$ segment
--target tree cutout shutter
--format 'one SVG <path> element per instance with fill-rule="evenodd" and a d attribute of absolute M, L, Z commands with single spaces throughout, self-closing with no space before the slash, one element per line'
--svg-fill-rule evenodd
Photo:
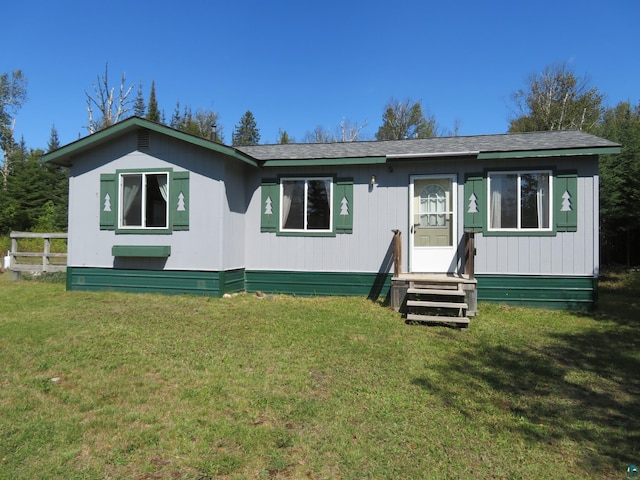
<path fill-rule="evenodd" d="M 261 186 L 261 204 L 260 208 L 261 212 L 261 232 L 278 232 L 279 216 L 279 210 L 280 194 L 279 183 L 277 179 L 263 179 Z"/>
<path fill-rule="evenodd" d="M 487 215 L 486 184 L 486 180 L 482 174 L 467 174 L 464 187 L 464 201 L 463 205 L 464 211 L 464 230 L 467 232 L 482 232 L 484 228 Z"/>
<path fill-rule="evenodd" d="M 333 198 L 333 215 L 336 234 L 343 234 L 352 233 L 353 229 L 353 179 L 337 179 L 334 185 Z"/>
<path fill-rule="evenodd" d="M 170 204 L 172 219 L 172 224 L 173 230 L 189 230 L 189 171 L 182 171 L 171 173 L 170 200 Z"/>
<path fill-rule="evenodd" d="M 578 206 L 577 189 L 577 172 L 557 172 L 554 178 L 554 213 L 557 232 L 577 232 L 577 210 Z"/>
<path fill-rule="evenodd" d="M 100 218 L 100 230 L 115 230 L 117 215 L 117 201 L 116 174 L 100 174 L 100 196 L 99 200 Z"/>

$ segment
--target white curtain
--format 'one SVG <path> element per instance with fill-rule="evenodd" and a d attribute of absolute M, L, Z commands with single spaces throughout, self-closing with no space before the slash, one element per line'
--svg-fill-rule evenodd
<path fill-rule="evenodd" d="M 282 212 L 282 226 L 284 227 L 287 223 L 291 207 L 292 199 L 294 188 L 294 182 L 284 181 L 282 183 L 282 188 L 283 192 L 281 204 Z"/>
<path fill-rule="evenodd" d="M 548 192 L 549 178 L 548 174 L 540 174 L 538 177 L 536 197 L 537 201 L 537 206 L 538 228 L 549 228 L 549 197 Z"/>
<path fill-rule="evenodd" d="M 163 199 L 164 199 L 166 203 L 168 200 L 168 192 L 167 175 L 161 174 L 162 175 L 157 175 L 157 181 L 159 189 Z"/>
<path fill-rule="evenodd" d="M 490 207 L 490 228 L 501 228 L 502 198 L 502 176 L 492 176 L 490 179 L 491 188 Z"/>

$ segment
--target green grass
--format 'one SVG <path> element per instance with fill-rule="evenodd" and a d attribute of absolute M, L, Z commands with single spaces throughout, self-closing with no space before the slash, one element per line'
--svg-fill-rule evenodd
<path fill-rule="evenodd" d="M 627 463 L 640 463 L 640 354 L 639 350 L 640 274 L 614 275 L 601 285 L 599 310 L 591 314 L 527 309 L 484 304 L 467 331 L 407 325 L 391 310 L 365 299 L 270 297 L 261 299 L 247 294 L 228 299 L 115 293 L 65 292 L 63 283 L 9 282 L 0 274 L 0 479 L 60 478 L 171 479 L 238 478 L 390 478 L 533 479 L 624 478 Z"/>

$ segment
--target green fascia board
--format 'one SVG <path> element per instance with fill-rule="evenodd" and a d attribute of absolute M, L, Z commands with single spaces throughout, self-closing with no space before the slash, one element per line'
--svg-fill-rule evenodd
<path fill-rule="evenodd" d="M 592 148 L 558 149 L 548 150 L 530 150 L 520 151 L 498 152 L 483 152 L 478 154 L 478 160 L 499 159 L 530 158 L 535 157 L 547 157 L 570 156 L 590 155 L 611 154 L 615 154 L 620 153 L 622 147 L 594 147 Z"/>
<path fill-rule="evenodd" d="M 342 158 L 330 158 L 308 159 L 281 159 L 265 160 L 262 166 L 265 167 L 286 167 L 309 166 L 329 166 L 352 165 L 363 165 L 384 164 L 388 160 L 383 156 L 378 156 L 376 157 L 364 157 Z"/>
<path fill-rule="evenodd" d="M 70 157 L 82 152 L 89 148 L 103 143 L 112 138 L 137 128 L 144 128 L 206 149 L 211 150 L 242 161 L 252 166 L 258 167 L 258 162 L 252 158 L 231 147 L 179 131 L 166 126 L 137 117 L 131 117 L 123 121 L 105 129 L 71 143 L 43 156 L 43 161 L 66 166 L 70 165 Z"/>
<path fill-rule="evenodd" d="M 115 257 L 156 257 L 154 258 L 169 257 L 171 254 L 171 246 L 136 246 L 116 245 L 112 247 L 112 255 Z"/>

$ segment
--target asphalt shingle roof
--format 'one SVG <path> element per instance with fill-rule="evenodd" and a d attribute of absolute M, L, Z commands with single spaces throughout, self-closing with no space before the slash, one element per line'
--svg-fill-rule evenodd
<path fill-rule="evenodd" d="M 402 155 L 428 155 L 476 152 L 480 153 L 569 149 L 584 148 L 619 147 L 616 143 L 579 131 L 562 130 L 564 131 L 536 132 L 473 136 L 439 137 L 422 139 L 311 144 L 299 144 L 240 146 L 235 148 L 257 160 L 289 160 L 341 158 L 378 157 Z"/>

